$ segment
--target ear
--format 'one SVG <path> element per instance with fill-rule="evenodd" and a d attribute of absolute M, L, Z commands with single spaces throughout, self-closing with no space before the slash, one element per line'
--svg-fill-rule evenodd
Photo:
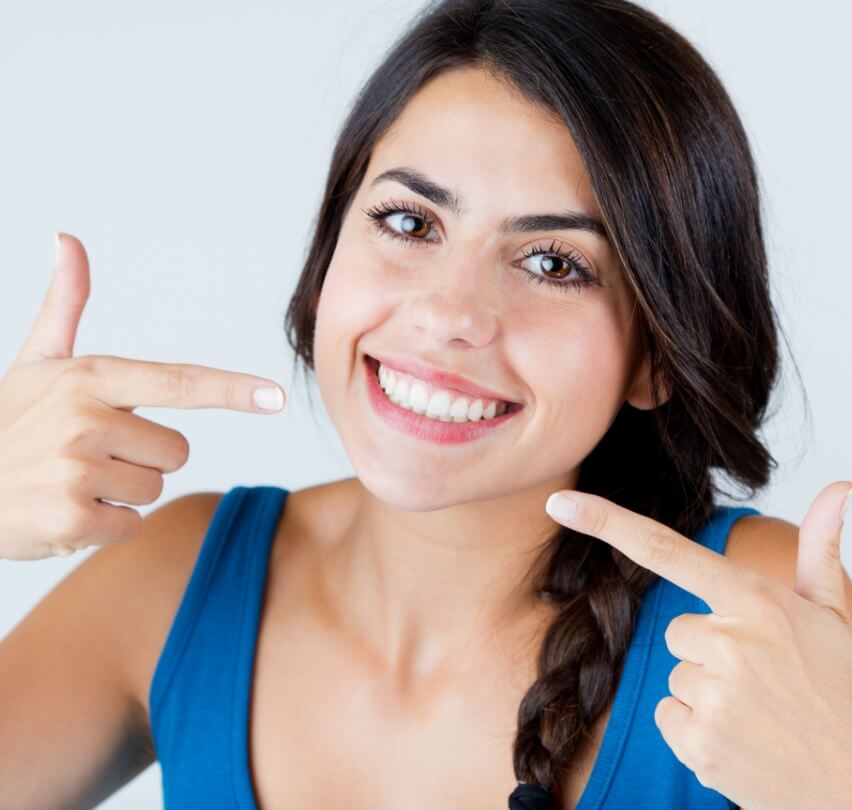
<path fill-rule="evenodd" d="M 640 366 L 634 377 L 633 383 L 626 396 L 626 401 L 633 407 L 639 410 L 651 410 L 655 407 L 652 401 L 651 393 L 652 389 L 650 375 L 650 357 L 649 352 L 645 350 Z M 671 391 L 667 381 L 658 384 L 658 404 L 664 404 L 671 397 Z"/>

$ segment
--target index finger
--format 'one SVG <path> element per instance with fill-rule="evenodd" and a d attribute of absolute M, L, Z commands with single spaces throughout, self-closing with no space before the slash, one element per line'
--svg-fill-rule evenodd
<path fill-rule="evenodd" d="M 137 407 L 169 407 L 189 409 L 214 408 L 267 413 L 282 410 L 286 399 L 284 391 L 277 383 L 252 375 L 193 364 L 166 363 L 138 360 L 106 355 L 78 357 L 69 369 L 74 374 L 82 374 L 84 381 L 82 385 L 86 393 L 99 399 L 110 407 L 132 410 Z M 267 394 L 257 392 L 267 390 Z"/>
<path fill-rule="evenodd" d="M 566 491 L 565 495 L 577 503 L 576 515 L 569 521 L 559 521 L 578 531 L 599 538 L 620 551 L 637 564 L 656 573 L 706 602 L 714 613 L 721 615 L 740 613 L 750 604 L 759 576 L 754 570 L 713 551 L 648 517 L 635 513 L 604 498 L 586 493 Z"/>

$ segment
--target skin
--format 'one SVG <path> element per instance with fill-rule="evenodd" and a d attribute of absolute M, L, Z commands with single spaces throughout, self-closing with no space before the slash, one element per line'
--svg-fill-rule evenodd
<path fill-rule="evenodd" d="M 315 346 L 317 384 L 358 477 L 358 504 L 337 551 L 326 567 L 340 609 L 362 642 L 381 661 L 389 680 L 406 684 L 489 654 L 492 631 L 541 612 L 523 583 L 534 554 L 556 528 L 542 509 L 549 493 L 575 484 L 580 463 L 605 433 L 625 401 L 646 408 L 649 399 L 632 294 L 622 276 L 614 250 L 604 237 L 575 229 L 498 235 L 498 225 L 504 217 L 571 210 L 601 217 L 577 151 L 564 125 L 481 69 L 467 69 L 443 75 L 421 89 L 375 148 L 363 181 L 343 223 L 318 306 Z M 463 374 L 526 405 L 523 411 L 493 435 L 458 446 L 437 445 L 400 433 L 377 419 L 366 397 L 362 353 L 410 357 Z M 555 240 L 559 249 L 574 249 L 597 275 L 601 284 L 557 289 L 529 282 L 517 263 L 542 276 L 541 257 L 524 259 L 524 252 Z M 362 209 L 400 200 L 422 207 L 436 223 L 433 230 L 418 223 L 427 240 L 411 247 L 378 232 Z M 397 167 L 411 167 L 460 195 L 459 216 L 393 180 L 371 185 L 379 174 Z M 386 224 L 400 230 L 400 215 Z"/>

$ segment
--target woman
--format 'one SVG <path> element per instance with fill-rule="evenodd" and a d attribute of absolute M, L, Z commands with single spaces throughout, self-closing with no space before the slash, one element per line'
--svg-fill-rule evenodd
<path fill-rule="evenodd" d="M 754 492 L 767 483 L 773 460 L 758 436 L 777 371 L 777 325 L 770 299 L 754 166 L 739 118 L 714 73 L 686 41 L 650 13 L 621 0 L 447 0 L 421 14 L 367 82 L 338 137 L 313 240 L 284 325 L 297 358 L 311 371 L 358 476 L 296 492 L 261 486 L 188 496 L 149 515 L 135 543 L 110 545 L 74 572 L 79 596 L 66 587 L 65 605 L 110 604 L 108 693 L 121 681 L 147 716 L 113 721 L 65 775 L 65 794 L 19 777 L 13 798 L 71 795 L 81 802 L 106 795 L 158 757 L 168 807 L 449 806 L 530 808 L 801 806 L 803 796 L 842 807 L 849 708 L 838 685 L 828 712 L 812 697 L 852 666 L 845 574 L 813 551 L 836 548 L 849 481 L 825 489 L 800 530 L 749 507 L 717 507 L 713 467 Z M 63 363 L 65 400 L 143 370 L 111 357 L 69 364 L 30 338 L 17 371 L 45 362 Z M 161 369 L 152 383 L 162 400 L 201 406 L 195 384 L 215 379 Z M 32 663 L 52 608 L 27 618 L 5 649 Z M 822 676 L 799 680 L 761 667 L 757 692 L 741 661 L 792 661 L 795 651 Z M 806 707 L 798 725 L 772 726 L 773 709 L 789 692 Z M 128 471 L 123 498 L 89 475 L 89 498 L 133 501 Z M 792 735 L 780 754 L 760 746 L 770 730 Z M 229 406 L 248 408 L 247 380 L 234 380 Z M 65 237 L 63 261 L 86 263 L 79 243 Z M 548 496 L 571 491 L 573 514 Z M 130 713 L 124 691 L 109 706 Z M 9 693 L 24 694 L 22 669 Z M 143 466 L 174 470 L 183 460 Z M 835 641 L 827 663 L 817 650 Z"/>

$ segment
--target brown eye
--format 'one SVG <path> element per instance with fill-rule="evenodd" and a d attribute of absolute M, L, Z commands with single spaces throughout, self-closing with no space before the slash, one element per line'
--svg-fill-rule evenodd
<path fill-rule="evenodd" d="M 518 264 L 532 283 L 545 284 L 555 289 L 566 290 L 571 286 L 578 290 L 591 284 L 601 284 L 578 252 L 572 249 L 564 250 L 560 249 L 555 240 L 547 247 L 538 244 L 524 253 L 524 257 Z M 530 262 L 534 266 L 527 266 Z"/>
<path fill-rule="evenodd" d="M 562 278 L 566 275 L 571 272 L 572 268 L 559 256 L 545 256 L 541 258 L 540 269 L 547 274 L 558 278 Z"/>
<path fill-rule="evenodd" d="M 383 221 L 393 229 L 404 235 L 417 239 L 425 238 L 429 233 L 431 226 L 425 219 L 409 212 L 398 212 L 385 217 Z"/>
<path fill-rule="evenodd" d="M 434 220 L 424 211 L 409 203 L 384 202 L 369 209 L 363 209 L 365 214 L 372 223 L 380 235 L 395 239 L 410 246 L 415 246 L 418 242 L 429 243 L 439 241 Z"/>

